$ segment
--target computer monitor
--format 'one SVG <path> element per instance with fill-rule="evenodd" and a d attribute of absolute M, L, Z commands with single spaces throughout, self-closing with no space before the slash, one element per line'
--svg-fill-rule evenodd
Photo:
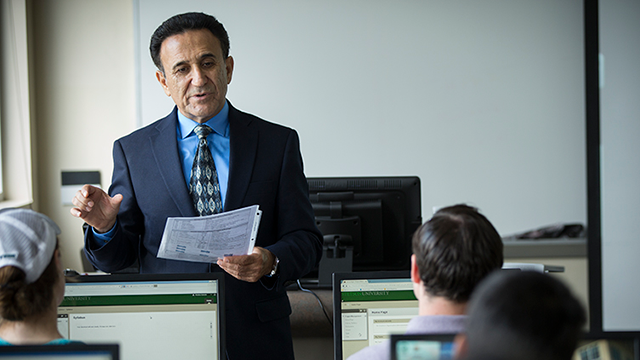
<path fill-rule="evenodd" d="M 454 341 L 456 334 L 392 334 L 390 338 L 390 360 L 450 360 L 454 359 L 455 353 L 455 346 Z"/>
<path fill-rule="evenodd" d="M 143 274 L 89 275 L 67 278 L 64 299 L 58 309 L 58 328 L 63 337 L 88 343 L 118 343 L 120 347 L 122 360 L 226 359 L 224 333 L 223 273 L 206 273 L 202 274 Z"/>
<path fill-rule="evenodd" d="M 588 333 L 584 333 L 579 341 L 573 357 L 574 360 L 640 360 L 640 334 L 636 333 L 625 333 L 608 332 L 598 334 Z"/>
<path fill-rule="evenodd" d="M 409 271 L 382 271 L 378 272 L 367 272 L 333 273 L 333 306 L 334 360 L 340 360 L 345 359 L 349 356 L 366 347 L 377 344 L 389 338 L 390 334 L 403 334 L 406 330 L 409 321 L 418 314 L 418 302 L 414 294 Z"/>
<path fill-rule="evenodd" d="M 0 346 L 0 359 L 25 360 L 66 360 L 70 359 L 77 360 L 119 360 L 119 345 L 115 344 L 82 344 L 72 343 L 74 344 L 56 345 L 29 345 L 7 346 Z"/>
<path fill-rule="evenodd" d="M 416 176 L 404 177 L 311 177 L 307 179 L 309 187 L 309 195 L 313 208 L 317 226 L 324 236 L 324 253 L 318 271 L 311 274 L 307 278 L 319 277 L 319 282 L 330 286 L 332 272 L 408 270 L 410 266 L 411 238 L 416 229 L 422 224 L 420 179 Z"/>

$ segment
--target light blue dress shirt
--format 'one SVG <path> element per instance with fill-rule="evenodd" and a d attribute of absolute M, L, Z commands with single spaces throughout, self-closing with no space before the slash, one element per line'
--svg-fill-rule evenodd
<path fill-rule="evenodd" d="M 222 203 L 224 206 L 228 184 L 230 148 L 228 111 L 229 113 L 229 107 L 226 101 L 223 109 L 214 117 L 204 123 L 214 130 L 207 137 L 208 145 L 215 163 L 221 193 Z M 178 126 L 177 131 L 179 155 L 182 162 L 182 167 L 187 187 L 190 182 L 191 171 L 198 143 L 198 139 L 193 130 L 199 123 L 188 118 L 178 111 Z"/>
<path fill-rule="evenodd" d="M 223 207 L 225 202 L 228 184 L 230 152 L 229 121 L 228 117 L 229 109 L 228 101 L 217 115 L 204 123 L 214 130 L 207 137 L 208 145 L 215 163 L 220 188 Z M 193 130 L 199 123 L 188 118 L 178 111 L 177 137 L 179 156 L 181 161 L 183 173 L 187 187 L 189 186 L 192 167 L 198 143 L 198 139 Z M 98 233 L 92 228 L 94 234 L 94 238 L 101 246 L 112 239 L 115 232 L 116 225 L 111 230 L 105 233 Z"/>

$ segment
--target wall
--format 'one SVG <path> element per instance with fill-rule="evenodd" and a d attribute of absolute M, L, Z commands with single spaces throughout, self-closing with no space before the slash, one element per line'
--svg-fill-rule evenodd
<path fill-rule="evenodd" d="M 61 181 L 61 171 L 86 170 L 100 170 L 103 186 L 109 186 L 112 169 L 111 149 L 114 140 L 132 131 L 135 123 L 134 76 L 133 61 L 132 0 L 89 1 L 77 0 L 37 1 L 32 2 L 33 17 L 36 101 L 37 146 L 38 158 L 39 210 L 50 216 L 61 228 L 62 259 L 65 267 L 82 270 L 79 253 L 82 246 L 82 221 L 69 215 L 70 206 L 63 206 L 60 193 Z"/>
<path fill-rule="evenodd" d="M 584 66 L 582 1 L 529 0 L 397 1 L 368 0 L 304 2 L 294 0 L 213 2 L 206 0 L 137 0 L 140 26 L 136 30 L 139 54 L 141 123 L 148 123 L 167 114 L 172 105 L 153 77 L 154 67 L 148 56 L 148 39 L 159 23 L 174 14 L 187 11 L 206 11 L 218 17 L 230 34 L 235 70 L 228 97 L 236 107 L 299 130 L 307 176 L 419 175 L 422 181 L 422 217 L 429 218 L 433 208 L 464 202 L 478 206 L 504 236 L 559 222 L 586 222 Z"/>

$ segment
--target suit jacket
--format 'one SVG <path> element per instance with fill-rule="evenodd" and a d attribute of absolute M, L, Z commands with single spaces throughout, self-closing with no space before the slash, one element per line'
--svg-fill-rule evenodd
<path fill-rule="evenodd" d="M 291 129 L 265 121 L 229 106 L 230 164 L 228 188 L 224 207 L 226 211 L 257 204 L 263 212 L 256 244 L 269 250 L 279 258 L 279 275 L 274 279 L 265 279 L 251 284 L 225 275 L 227 348 L 229 359 L 294 359 L 289 320 L 291 309 L 284 286 L 285 281 L 297 279 L 314 268 L 319 261 L 322 249 L 322 236 L 316 227 L 312 208 L 308 196 L 308 186 L 304 174 L 297 133 Z M 178 153 L 177 136 L 177 107 L 170 115 L 115 141 L 113 151 L 114 167 L 110 195 L 121 193 L 124 197 L 119 211 L 116 231 L 113 239 L 101 247 L 95 247 L 91 228 L 85 234 L 85 251 L 90 261 L 100 270 L 110 272 L 121 270 L 138 261 L 141 273 L 176 273 L 222 271 L 217 265 L 161 259 L 156 257 L 167 217 L 188 217 L 197 216 L 189 195 Z"/>

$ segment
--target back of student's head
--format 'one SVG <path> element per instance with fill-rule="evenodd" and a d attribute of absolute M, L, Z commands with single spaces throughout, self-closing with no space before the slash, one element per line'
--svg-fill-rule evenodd
<path fill-rule="evenodd" d="M 482 358 L 513 359 L 526 360 L 531 359 L 570 360 L 575 349 L 582 328 L 586 320 L 584 308 L 564 284 L 550 275 L 531 271 L 498 271 L 488 277 L 481 284 L 474 293 L 468 306 L 468 320 L 466 328 L 467 348 L 467 359 Z"/>
<path fill-rule="evenodd" d="M 21 209 L 5 209 L 0 212 L 0 316 L 3 320 L 20 321 L 33 316 L 37 316 L 51 309 L 54 297 L 54 287 L 59 281 L 63 281 L 53 257 L 54 252 L 57 248 L 57 235 L 61 233 L 56 224 L 50 219 L 44 215 L 31 210 Z"/>
<path fill-rule="evenodd" d="M 456 205 L 439 209 L 431 219 L 424 223 L 415 233 L 413 237 L 413 252 L 415 256 L 420 278 L 424 284 L 425 290 L 429 295 L 444 297 L 452 302 L 463 303 L 467 301 L 477 284 L 488 274 L 494 270 L 501 268 L 503 264 L 503 245 L 500 235 L 486 217 L 479 213 L 476 208 L 465 205 Z"/>

